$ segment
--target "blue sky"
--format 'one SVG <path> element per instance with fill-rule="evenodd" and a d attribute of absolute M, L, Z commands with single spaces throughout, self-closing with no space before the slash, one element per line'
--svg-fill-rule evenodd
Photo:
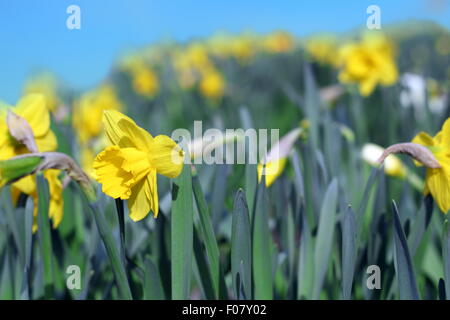
<path fill-rule="evenodd" d="M 398 0 L 394 1 L 372 0 L 321 1 L 317 0 L 279 0 L 275 1 L 261 0 L 110 0 L 42 0 L 38 1 L 22 0 L 0 0 L 0 99 L 13 104 L 19 96 L 24 82 L 28 75 L 47 69 L 54 72 L 69 85 L 79 89 L 87 89 L 94 86 L 106 76 L 113 61 L 123 52 L 149 43 L 168 38 L 184 41 L 196 37 L 207 36 L 218 31 L 238 32 L 244 30 L 251 30 L 264 33 L 279 29 L 287 30 L 300 36 L 322 31 L 344 32 L 365 24 L 367 16 L 366 9 L 371 3 L 380 6 L 382 25 L 410 19 L 429 19 L 440 23 L 450 29 L 450 0 Z M 66 8 L 73 3 L 81 8 L 81 30 L 70 30 L 66 28 Z M 441 9 L 432 11 L 427 3 L 447 3 Z"/>

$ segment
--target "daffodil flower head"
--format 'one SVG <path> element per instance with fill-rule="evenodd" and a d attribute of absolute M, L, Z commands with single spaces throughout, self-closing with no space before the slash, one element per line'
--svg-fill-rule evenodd
<path fill-rule="evenodd" d="M 203 77 L 200 83 L 200 90 L 203 95 L 208 98 L 213 99 L 218 99 L 222 97 L 224 93 L 225 87 L 225 82 L 222 75 L 218 71 L 212 70 L 204 73 Z"/>
<path fill-rule="evenodd" d="M 111 144 L 96 156 L 93 165 L 96 180 L 102 184 L 102 192 L 116 199 L 128 200 L 128 206 L 131 219 L 135 221 L 142 220 L 151 210 L 156 218 L 158 213 L 157 173 L 170 178 L 175 178 L 181 173 L 184 161 L 184 152 L 170 137 L 163 135 L 153 137 L 146 131 L 138 126 L 133 120 L 117 111 L 106 110 L 103 118 L 106 134 Z"/>
<path fill-rule="evenodd" d="M 29 152 L 26 146 L 12 136 L 10 132 L 16 128 L 9 128 L 7 121 L 7 109 L 15 115 L 25 120 L 32 133 L 37 150 L 40 152 L 54 151 L 57 146 L 57 142 L 56 137 L 50 127 L 50 116 L 49 111 L 46 105 L 46 101 L 44 96 L 40 94 L 29 94 L 19 100 L 19 101 L 15 107 L 9 107 L 0 109 L 0 160 L 5 160 L 15 156 Z"/>
<path fill-rule="evenodd" d="M 412 142 L 425 146 L 430 150 L 439 164 L 441 168 L 433 168 L 427 167 L 426 171 L 425 186 L 424 194 L 428 194 L 431 193 L 431 194 L 441 210 L 445 215 L 450 209 L 450 118 L 445 121 L 441 130 L 433 137 L 424 132 L 421 132 L 415 136 Z M 416 165 L 422 165 L 416 161 Z"/>
<path fill-rule="evenodd" d="M 121 111 L 123 107 L 113 86 L 109 84 L 104 84 L 92 91 L 87 92 L 80 97 L 79 101 L 76 102 L 73 117 L 73 126 L 76 130 L 78 137 L 80 144 L 86 144 L 91 140 L 99 137 L 102 131 L 102 119 L 104 110 L 111 109 Z"/>
<path fill-rule="evenodd" d="M 261 183 L 263 172 L 265 176 L 266 187 L 270 187 L 275 181 L 282 173 L 286 165 L 288 157 L 293 148 L 296 141 L 300 136 L 303 131 L 303 128 L 295 128 L 282 137 L 281 139 L 274 144 L 267 154 L 262 163 L 259 163 L 257 167 L 258 182 Z"/>
<path fill-rule="evenodd" d="M 407 173 L 406 168 L 400 159 L 396 156 L 391 154 L 392 155 L 387 156 L 384 162 L 384 170 L 386 174 L 392 176 L 400 178 L 404 178 Z M 375 144 L 371 143 L 366 143 L 363 147 L 361 151 L 361 155 L 362 159 L 372 166 L 376 167 L 379 165 L 378 160 L 382 155 L 385 149 Z"/>
<path fill-rule="evenodd" d="M 398 73 L 394 57 L 394 51 L 393 44 L 384 35 L 371 33 L 365 35 L 362 41 L 357 43 L 349 43 L 342 46 L 339 50 L 339 65 L 341 65 L 341 71 L 339 74 L 339 80 L 343 83 L 356 83 L 359 87 L 360 94 L 364 96 L 370 95 L 378 84 L 386 86 L 392 85 L 397 81 Z"/>

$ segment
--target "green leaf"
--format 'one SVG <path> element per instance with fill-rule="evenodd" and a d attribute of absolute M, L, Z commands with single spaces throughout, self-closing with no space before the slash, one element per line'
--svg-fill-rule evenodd
<path fill-rule="evenodd" d="M 252 219 L 252 215 L 254 211 L 255 197 L 256 190 L 257 188 L 257 165 L 248 163 L 245 166 L 245 189 L 246 201 L 250 215 L 250 219 Z"/>
<path fill-rule="evenodd" d="M 3 184 L 11 182 L 31 173 L 39 165 L 43 158 L 38 156 L 29 156 L 31 157 L 20 158 L 16 158 L 0 161 L 0 186 L 4 185 Z"/>
<path fill-rule="evenodd" d="M 193 242 L 194 264 L 194 269 L 198 283 L 205 299 L 210 300 L 216 299 L 213 282 L 207 261 L 206 260 L 204 249 L 198 235 L 198 230 L 195 226 L 193 236 Z"/>
<path fill-rule="evenodd" d="M 333 241 L 335 225 L 335 221 L 337 206 L 338 183 L 335 177 L 330 184 L 326 192 L 320 214 L 314 259 L 315 267 L 314 287 L 313 294 L 313 299 L 319 299 L 322 287 L 329 264 L 329 262 Z"/>
<path fill-rule="evenodd" d="M 359 241 L 363 233 L 364 223 L 364 219 L 366 212 L 367 206 L 369 202 L 370 196 L 372 189 L 380 174 L 381 170 L 377 168 L 373 168 L 366 184 L 360 204 L 358 208 L 356 217 L 357 229 L 357 241 Z"/>
<path fill-rule="evenodd" d="M 50 230 L 49 211 L 49 189 L 47 181 L 42 174 L 37 174 L 38 207 L 38 234 L 40 250 L 42 256 L 44 275 L 44 285 L 45 297 L 48 299 L 53 298 L 54 284 L 53 272 L 52 257 L 52 246 Z"/>
<path fill-rule="evenodd" d="M 268 223 L 269 219 L 268 208 L 267 190 L 265 186 L 265 175 L 263 174 L 261 181 L 258 186 L 253 217 L 252 230 L 252 251 L 253 277 L 254 299 L 259 300 L 257 299 L 269 300 L 273 298 L 273 276 L 272 271 L 271 242 L 271 235 Z"/>
<path fill-rule="evenodd" d="M 312 294 L 313 283 L 314 277 L 314 240 L 312 237 L 311 232 L 305 212 L 301 215 L 302 221 L 300 233 L 301 233 L 300 239 L 299 258 L 297 277 L 298 279 L 298 286 L 297 299 L 310 298 Z"/>
<path fill-rule="evenodd" d="M 310 123 L 311 142 L 315 150 L 319 144 L 319 113 L 321 108 L 319 92 L 316 84 L 310 64 L 306 62 L 304 65 L 304 77 L 305 99 L 304 97 L 305 110 L 307 117 Z"/>
<path fill-rule="evenodd" d="M 88 200 L 89 198 L 85 195 L 89 205 L 90 210 L 93 215 L 101 238 L 106 250 L 108 256 L 110 260 L 116 282 L 118 287 L 119 295 L 121 299 L 131 300 L 132 298 L 131 292 L 126 273 L 125 268 L 120 257 L 120 255 L 117 244 L 114 240 L 114 238 L 110 228 L 105 218 L 101 213 L 98 207 L 98 203 L 93 203 Z"/>
<path fill-rule="evenodd" d="M 355 215 L 352 208 L 349 206 L 343 218 L 342 227 L 342 298 L 346 300 L 351 299 L 351 294 L 357 253 L 356 249 L 356 220 Z"/>
<path fill-rule="evenodd" d="M 157 267 L 154 263 L 151 258 L 146 258 L 144 264 L 145 267 L 144 272 L 144 300 L 164 300 L 164 293 L 162 285 L 159 271 Z"/>
<path fill-rule="evenodd" d="M 448 300 L 450 300 L 450 229 L 448 220 L 445 221 L 443 238 L 442 240 L 443 242 L 442 248 L 443 252 L 444 277 L 445 287 L 445 295 Z"/>
<path fill-rule="evenodd" d="M 25 250 L 23 240 L 21 236 L 20 230 L 15 218 L 15 214 L 10 194 L 9 195 L 10 189 L 8 188 L 3 188 L 1 194 L 1 202 L 4 206 L 5 216 L 9 231 L 10 231 L 18 252 L 21 263 L 23 266 L 25 263 Z"/>
<path fill-rule="evenodd" d="M 201 231 L 205 243 L 206 251 L 208 256 L 209 268 L 213 282 L 214 288 L 215 298 L 219 298 L 219 290 L 221 274 L 220 270 L 219 257 L 219 251 L 208 207 L 197 175 L 192 178 L 192 185 L 197 207 L 198 209 Z"/>
<path fill-rule="evenodd" d="M 243 190 L 239 189 L 236 194 L 234 201 L 234 205 L 232 219 L 231 244 L 231 261 L 232 283 L 235 298 L 240 300 L 245 299 L 251 299 L 251 294 L 252 290 L 251 283 L 251 269 L 252 265 L 251 260 L 251 248 L 251 237 L 250 220 L 245 195 Z"/>
<path fill-rule="evenodd" d="M 192 269 L 193 241 L 193 214 L 192 183 L 190 167 L 185 165 L 181 174 L 173 181 L 172 192 L 171 238 L 171 247 L 172 299 L 183 300 L 189 298 L 190 280 Z"/>
<path fill-rule="evenodd" d="M 412 263 L 406 239 L 400 220 L 397 207 L 395 201 L 392 202 L 394 223 L 394 261 L 400 295 L 400 299 L 405 300 L 419 300 L 419 295 L 418 291 Z"/>

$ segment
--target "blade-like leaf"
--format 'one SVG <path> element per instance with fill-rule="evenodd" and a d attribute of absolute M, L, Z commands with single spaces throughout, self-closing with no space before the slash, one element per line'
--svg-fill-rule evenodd
<path fill-rule="evenodd" d="M 190 280 L 192 269 L 193 241 L 193 203 L 191 170 L 189 166 L 185 165 L 181 174 L 173 181 L 172 192 L 171 238 L 171 270 L 172 276 L 171 280 L 172 286 L 172 300 L 189 299 Z"/>
<path fill-rule="evenodd" d="M 318 227 L 318 231 L 315 249 L 314 261 L 315 265 L 315 273 L 314 284 L 313 299 L 319 299 L 322 287 L 328 267 L 328 263 L 330 258 L 333 241 L 335 225 L 335 221 L 337 206 L 337 200 L 338 184 L 336 178 L 334 178 L 328 188 L 324 198 L 320 214 L 320 218 Z"/>
<path fill-rule="evenodd" d="M 151 258 L 146 258 L 144 264 L 145 262 L 144 277 L 144 299 L 149 300 L 164 300 L 164 293 L 161 281 L 160 274 L 157 267 L 153 262 Z"/>
<path fill-rule="evenodd" d="M 444 227 L 443 244 L 442 248 L 443 250 L 444 279 L 445 285 L 445 295 L 448 300 L 450 300 L 450 230 L 449 223 L 447 220 Z"/>
<path fill-rule="evenodd" d="M 50 224 L 48 216 L 49 204 L 49 190 L 47 182 L 42 174 L 37 174 L 38 203 L 38 234 L 40 249 L 44 270 L 44 285 L 45 297 L 48 299 L 53 297 L 54 284 L 53 279 L 52 250 L 52 246 L 50 230 Z"/>
<path fill-rule="evenodd" d="M 356 220 L 355 215 L 352 208 L 348 207 L 342 222 L 342 298 L 346 300 L 350 299 L 351 295 L 356 259 Z"/>
<path fill-rule="evenodd" d="M 313 283 L 314 277 L 314 240 L 312 237 L 311 232 L 306 215 L 302 213 L 302 224 L 300 240 L 299 257 L 298 270 L 297 274 L 298 280 L 298 286 L 297 299 L 310 298 L 312 294 Z"/>
<path fill-rule="evenodd" d="M 419 295 L 412 263 L 406 239 L 400 220 L 397 207 L 394 200 L 392 203 L 394 223 L 394 256 L 395 268 L 397 276 L 400 295 L 400 299 L 407 300 L 419 300 Z"/>
<path fill-rule="evenodd" d="M 121 259 L 117 244 L 114 240 L 114 238 L 109 226 L 105 218 L 101 213 L 99 209 L 98 203 L 88 202 L 89 208 L 93 215 L 101 238 L 111 263 L 111 264 L 118 288 L 120 298 L 128 300 L 132 298 L 131 292 L 127 277 L 124 266 Z"/>
<path fill-rule="evenodd" d="M 205 299 L 210 300 L 216 299 L 215 290 L 213 282 L 207 261 L 203 246 L 199 237 L 198 232 L 198 228 L 195 226 L 193 236 L 193 242 L 194 264 L 194 269 L 198 283 Z"/>
<path fill-rule="evenodd" d="M 192 185 L 200 220 L 200 228 L 205 244 L 206 250 L 208 257 L 209 267 L 211 275 L 213 281 L 215 297 L 218 298 L 219 296 L 219 287 L 221 274 L 220 270 L 219 257 L 219 251 L 208 207 L 197 175 L 192 178 Z"/>
<path fill-rule="evenodd" d="M 265 185 L 265 177 L 263 173 L 261 181 L 258 186 L 253 217 L 252 230 L 252 255 L 254 299 L 270 300 L 273 296 L 273 276 L 272 272 L 271 239 L 271 235 L 268 222 L 269 218 L 268 213 L 268 206 L 267 191 Z"/>
<path fill-rule="evenodd" d="M 251 299 L 251 294 L 252 290 L 251 285 L 251 234 L 249 214 L 244 192 L 240 188 L 235 196 L 232 220 L 231 247 L 231 258 L 232 282 L 234 293 L 236 299 L 243 299 L 240 292 L 243 292 L 246 299 Z"/>

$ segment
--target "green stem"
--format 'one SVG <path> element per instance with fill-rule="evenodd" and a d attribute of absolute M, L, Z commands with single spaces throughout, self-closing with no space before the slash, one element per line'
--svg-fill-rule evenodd
<path fill-rule="evenodd" d="M 101 238 L 105 246 L 108 256 L 110 260 L 115 278 L 118 286 L 120 297 L 125 300 L 131 300 L 132 296 L 128 281 L 124 267 L 121 261 L 119 251 L 115 242 L 111 231 L 108 226 L 106 221 L 98 209 L 96 203 L 89 202 L 89 206 L 96 222 L 97 227 Z"/>

